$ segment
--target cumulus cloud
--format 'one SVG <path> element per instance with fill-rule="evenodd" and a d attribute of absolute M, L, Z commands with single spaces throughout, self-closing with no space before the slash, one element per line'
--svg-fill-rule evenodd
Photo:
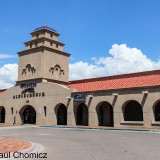
<path fill-rule="evenodd" d="M 124 44 L 119 45 L 115 43 L 109 51 L 110 56 L 102 57 L 95 57 L 91 58 L 92 62 L 93 63 L 83 62 L 81 61 L 74 63 L 69 64 L 69 68 L 70 72 L 69 79 L 71 80 L 82 79 L 87 78 L 104 76 L 120 74 L 127 73 L 143 71 L 149 70 L 160 69 L 160 60 L 154 61 L 153 61 L 149 58 L 140 50 L 136 48 L 131 48 Z M 8 88 L 14 85 L 16 80 L 17 80 L 18 69 L 18 65 L 16 64 L 6 64 L 0 68 L 0 89 L 4 88 Z"/>
<path fill-rule="evenodd" d="M 159 69 L 160 67 L 160 61 L 153 61 L 146 56 L 142 51 L 136 48 L 130 48 L 125 45 L 127 44 L 120 44 L 122 45 L 114 44 L 110 50 L 109 51 L 110 56 L 95 58 L 95 57 L 91 59 L 94 63 L 90 64 L 86 62 L 78 62 L 70 64 L 70 80 L 88 78 L 102 76 L 114 75 L 119 74 L 135 72 L 150 70 Z"/>
<path fill-rule="evenodd" d="M 3 89 L 8 88 L 14 85 L 16 80 L 17 80 L 18 72 L 18 65 L 16 64 L 6 64 L 0 68 L 0 89 Z"/>

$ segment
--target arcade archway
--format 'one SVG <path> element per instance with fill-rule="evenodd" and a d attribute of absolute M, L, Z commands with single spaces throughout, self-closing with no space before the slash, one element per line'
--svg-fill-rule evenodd
<path fill-rule="evenodd" d="M 67 109 L 65 105 L 64 104 L 60 104 L 59 106 L 58 104 L 57 111 L 56 115 L 57 117 L 57 125 L 67 125 Z"/>
<path fill-rule="evenodd" d="M 133 100 L 132 100 L 128 102 L 123 106 L 123 109 L 124 121 L 143 121 L 143 114 L 142 107 L 137 101 Z"/>
<path fill-rule="evenodd" d="M 106 102 L 102 102 L 98 104 L 96 108 L 98 120 L 98 125 L 101 126 L 113 126 L 113 109 L 110 103 Z"/>
<path fill-rule="evenodd" d="M 31 106 L 30 105 L 28 106 L 21 107 L 23 108 L 20 110 L 20 114 L 21 118 L 23 124 L 36 124 L 36 113 L 35 109 Z"/>
<path fill-rule="evenodd" d="M 88 125 L 88 107 L 83 103 L 82 103 L 78 105 L 76 111 L 76 125 Z"/>
<path fill-rule="evenodd" d="M 156 103 L 153 109 L 154 109 L 154 115 L 155 121 L 160 121 L 160 101 L 157 103 Z"/>

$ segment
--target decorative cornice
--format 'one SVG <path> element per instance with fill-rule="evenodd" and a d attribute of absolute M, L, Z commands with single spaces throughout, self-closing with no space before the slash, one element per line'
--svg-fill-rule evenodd
<path fill-rule="evenodd" d="M 44 52 L 42 51 L 47 50 L 55 53 L 69 57 L 71 55 L 69 53 L 55 49 L 45 46 L 39 46 L 39 47 L 28 49 L 18 52 L 17 53 L 19 56 L 32 53 L 36 53 L 37 51 L 41 51 Z"/>
<path fill-rule="evenodd" d="M 66 82 L 57 80 L 46 78 L 33 78 L 35 79 L 22 80 L 16 81 L 16 84 L 27 82 L 33 81 L 31 82 L 35 81 L 40 82 L 42 82 L 43 79 L 44 81 L 44 79 L 48 81 L 46 82 L 51 82 L 61 84 L 67 85 L 70 83 Z"/>
<path fill-rule="evenodd" d="M 42 31 L 48 31 L 48 32 L 53 34 L 57 36 L 61 35 L 48 29 L 46 29 L 42 28 L 44 29 L 37 30 L 30 33 L 32 35 Z"/>
<path fill-rule="evenodd" d="M 54 43 L 58 44 L 62 46 L 66 45 L 65 44 L 58 41 L 56 41 L 52 39 L 46 37 L 43 37 L 39 38 L 32 40 L 24 42 L 25 45 L 31 43 L 45 40 L 51 42 L 52 41 Z"/>

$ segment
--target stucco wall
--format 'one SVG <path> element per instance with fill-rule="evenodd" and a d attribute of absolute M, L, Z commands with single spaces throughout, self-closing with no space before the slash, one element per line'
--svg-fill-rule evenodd
<path fill-rule="evenodd" d="M 88 118 L 89 122 L 89 126 L 98 126 L 98 119 L 96 109 L 97 105 L 102 102 L 106 102 L 110 103 L 113 108 L 114 123 L 114 127 L 119 128 L 155 128 L 160 126 L 151 124 L 155 121 L 154 118 L 153 107 L 156 102 L 160 100 L 160 87 L 153 87 L 151 88 L 145 88 L 127 89 L 123 90 L 105 91 L 89 92 L 83 93 L 87 95 L 86 102 L 84 102 L 88 108 L 89 112 L 89 116 Z M 31 105 L 36 111 L 37 115 L 36 120 L 36 124 L 41 125 L 57 125 L 56 111 L 55 108 L 58 104 L 64 104 L 67 108 L 67 124 L 75 126 L 76 124 L 76 119 L 75 114 L 76 110 L 75 108 L 82 102 L 74 102 L 73 96 L 78 93 L 73 93 L 73 90 L 69 89 L 65 86 L 60 85 L 54 83 L 44 82 L 42 83 L 37 83 L 35 89 L 35 93 L 40 93 L 44 92 L 46 96 L 30 97 L 13 99 L 13 96 L 21 94 L 23 90 L 20 86 L 16 86 L 9 89 L 4 92 L 0 97 L 0 106 L 4 106 L 6 111 L 6 123 L 13 123 L 14 116 L 16 116 L 16 123 L 21 123 L 21 119 L 19 113 L 21 108 L 27 105 Z M 138 102 L 142 106 L 143 114 L 143 124 L 135 124 L 137 123 L 131 125 L 126 123 L 126 124 L 120 122 L 124 122 L 123 112 L 123 108 L 124 104 L 130 100 L 134 100 Z M 47 109 L 47 113 L 46 118 L 44 112 L 44 105 Z M 143 94 L 142 91 L 144 91 L 147 90 L 149 94 Z M 14 108 L 12 116 L 11 107 Z M 118 93 L 118 96 L 113 95 L 113 93 Z M 68 98 L 71 97 L 71 99 Z"/>

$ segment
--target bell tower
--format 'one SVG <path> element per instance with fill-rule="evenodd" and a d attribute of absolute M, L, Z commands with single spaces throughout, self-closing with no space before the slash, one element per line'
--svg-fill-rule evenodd
<path fill-rule="evenodd" d="M 25 50 L 18 52 L 19 58 L 19 63 L 18 76 L 17 85 L 26 82 L 51 82 L 63 84 L 67 84 L 68 82 L 69 66 L 69 56 L 71 55 L 63 51 L 64 44 L 58 41 L 59 34 L 52 28 L 49 27 L 45 24 L 44 26 L 37 28 L 32 32 L 29 34 L 33 35 L 31 40 L 24 43 L 25 45 Z"/>

